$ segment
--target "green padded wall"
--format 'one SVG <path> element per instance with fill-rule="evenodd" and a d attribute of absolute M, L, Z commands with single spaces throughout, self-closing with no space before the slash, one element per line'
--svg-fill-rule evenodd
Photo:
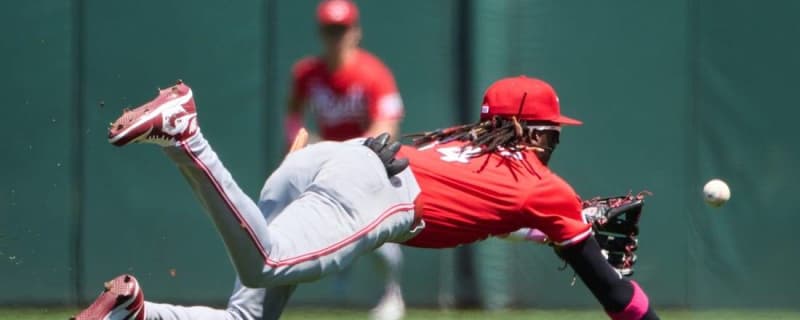
<path fill-rule="evenodd" d="M 0 170 L 0 300 L 4 303 L 71 303 L 74 296 L 72 277 L 74 264 L 72 233 L 73 199 L 80 195 L 73 182 L 76 167 L 74 149 L 76 135 L 83 134 L 75 130 L 74 80 L 73 7 L 71 1 L 0 2 L 0 27 L 3 37 L 0 47 L 0 69 L 3 75 L 0 79 L 0 116 L 4 120 L 0 130 L 4 142 Z"/>
<path fill-rule="evenodd" d="M 797 142 L 796 120 L 800 115 L 796 101 L 796 76 L 800 71 L 800 63 L 796 58 L 800 52 L 800 44 L 793 39 L 800 29 L 800 24 L 793 13 L 800 11 L 800 3 L 792 1 L 775 1 L 760 3 L 739 0 L 735 1 L 708 1 L 695 4 L 692 74 L 692 145 L 693 162 L 688 175 L 693 193 L 712 177 L 727 179 L 732 191 L 731 202 L 719 210 L 711 210 L 694 201 L 689 218 L 689 289 L 687 298 L 691 305 L 698 306 L 797 308 L 800 295 L 800 281 L 791 275 L 792 268 L 800 259 L 793 223 L 798 210 L 792 201 L 800 190 L 795 182 L 799 181 L 800 149 Z"/>
<path fill-rule="evenodd" d="M 567 129 L 551 164 L 584 197 L 650 190 L 655 194 L 646 201 L 636 276 L 657 306 L 796 308 L 800 287 L 789 272 L 800 259 L 792 231 L 799 155 L 796 139 L 795 74 L 799 73 L 797 1 L 781 0 L 758 3 L 746 0 L 605 2 L 522 0 L 360 1 L 365 48 L 377 54 L 393 70 L 407 109 L 403 133 L 453 125 L 465 114 L 475 121 L 483 89 L 499 77 L 524 74 L 546 78 L 558 90 L 564 113 L 585 121 L 583 126 Z M 314 18 L 315 1 L 164 1 L 37 0 L 0 3 L 0 50 L 2 135 L 6 138 L 0 173 L 0 305 L 84 303 L 96 294 L 102 281 L 125 271 L 138 275 L 151 300 L 224 305 L 234 274 L 220 239 L 177 170 L 156 147 L 144 146 L 115 149 L 106 143 L 106 126 L 125 106 L 135 106 L 154 97 L 156 88 L 184 78 L 194 89 L 204 132 L 244 190 L 253 197 L 283 156 L 282 124 L 292 63 L 318 51 Z M 547 247 L 491 241 L 471 246 L 480 298 L 486 307 L 596 307 L 583 285 L 570 286 L 572 272 L 557 270 L 561 263 Z M 422 306 L 451 303 L 459 288 L 453 251 L 407 249 L 403 283 L 409 305 Z M 349 284 L 343 289 L 335 278 L 299 287 L 292 305 L 372 305 L 381 290 L 380 279 L 366 257 L 343 277 Z M 730 203 L 716 211 L 703 205 L 699 188 L 714 176 L 728 180 L 734 193 Z"/>
<path fill-rule="evenodd" d="M 148 145 L 137 145 L 120 149 L 112 147 L 106 142 L 106 124 L 117 117 L 124 106 L 136 106 L 155 97 L 157 87 L 171 86 L 179 77 L 192 86 L 203 131 L 242 189 L 256 197 L 267 174 L 264 129 L 263 90 L 265 75 L 263 31 L 261 21 L 266 12 L 262 1 L 241 1 L 236 4 L 210 2 L 200 5 L 183 1 L 160 1 L 88 1 L 84 12 L 86 45 L 85 82 L 82 87 L 86 100 L 81 112 L 91 133 L 86 140 L 86 210 L 84 214 L 82 234 L 84 246 L 82 256 L 81 299 L 93 298 L 103 280 L 122 272 L 129 272 L 139 277 L 150 299 L 183 302 L 223 302 L 232 289 L 234 275 L 220 238 L 181 175 L 159 149 Z"/>

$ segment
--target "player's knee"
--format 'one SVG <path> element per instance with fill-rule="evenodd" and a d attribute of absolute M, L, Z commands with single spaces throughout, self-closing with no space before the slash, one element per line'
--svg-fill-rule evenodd
<path fill-rule="evenodd" d="M 240 275 L 240 278 L 242 283 L 245 287 L 252 288 L 261 288 L 265 287 L 263 281 L 261 281 L 261 279 L 254 277 L 250 275 L 244 276 L 246 275 Z"/>
<path fill-rule="evenodd" d="M 275 286 L 278 279 L 278 276 L 273 268 L 268 265 L 264 265 L 261 267 L 257 267 L 242 269 L 244 268 L 239 268 L 237 272 L 241 282 L 245 286 L 251 288 L 265 288 Z"/>
<path fill-rule="evenodd" d="M 238 274 L 240 278 L 241 283 L 246 287 L 251 288 L 261 288 L 266 287 L 263 275 L 259 273 L 252 271 L 247 271 L 239 270 Z"/>
<path fill-rule="evenodd" d="M 290 285 L 317 280 L 323 276 L 323 272 L 317 266 L 317 264 L 311 264 L 312 268 L 307 265 L 302 266 L 296 265 L 287 265 L 275 266 L 265 265 L 260 269 L 253 269 L 238 273 L 241 281 L 244 286 L 252 288 L 266 288 L 286 285 Z"/>

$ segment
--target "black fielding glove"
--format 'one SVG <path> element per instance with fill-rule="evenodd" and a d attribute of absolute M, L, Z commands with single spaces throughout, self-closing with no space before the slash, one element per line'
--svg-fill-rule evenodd
<path fill-rule="evenodd" d="M 644 203 L 644 197 L 651 193 L 644 191 L 636 195 L 630 194 L 623 196 L 601 198 L 599 197 L 584 201 L 582 214 L 587 222 L 591 223 L 594 230 L 594 236 L 602 249 L 602 253 L 610 264 L 624 276 L 631 276 L 634 272 L 633 268 L 637 258 L 635 252 L 638 248 L 639 223 Z"/>

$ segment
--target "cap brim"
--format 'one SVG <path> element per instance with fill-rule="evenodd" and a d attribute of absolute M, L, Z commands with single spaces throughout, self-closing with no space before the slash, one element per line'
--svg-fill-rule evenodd
<path fill-rule="evenodd" d="M 334 25 L 349 27 L 354 25 L 355 21 L 335 20 L 325 20 L 322 19 L 318 20 L 319 25 L 325 26 Z"/>
<path fill-rule="evenodd" d="M 578 126 L 583 124 L 583 122 L 578 120 L 561 115 L 556 119 L 555 118 L 554 122 L 564 125 L 574 125 Z"/>

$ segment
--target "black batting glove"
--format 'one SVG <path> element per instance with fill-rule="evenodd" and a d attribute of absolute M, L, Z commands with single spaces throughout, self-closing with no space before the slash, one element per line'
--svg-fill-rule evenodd
<path fill-rule="evenodd" d="M 364 145 L 371 150 L 376 153 L 382 162 L 386 170 L 388 177 L 392 177 L 399 173 L 408 167 L 409 163 L 407 158 L 397 159 L 395 158 L 397 153 L 400 149 L 401 145 L 398 141 L 389 143 L 390 134 L 386 133 L 382 133 L 376 137 L 369 137 L 364 141 Z"/>

